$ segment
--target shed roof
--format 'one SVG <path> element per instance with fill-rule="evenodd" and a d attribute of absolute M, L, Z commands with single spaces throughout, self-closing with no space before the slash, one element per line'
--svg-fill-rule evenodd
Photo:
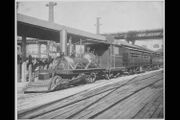
<path fill-rule="evenodd" d="M 35 37 L 45 39 L 49 39 L 56 38 L 56 40 L 58 35 L 59 37 L 59 30 L 60 32 L 63 28 L 64 29 L 66 30 L 68 34 L 81 38 L 88 38 L 98 40 L 106 40 L 106 37 L 101 35 L 98 35 L 88 32 L 73 28 L 58 24 L 36 18 L 20 14 L 17 14 L 17 19 L 18 35 L 23 35 L 23 34 L 29 37 Z M 50 34 L 48 35 L 53 37 L 48 37 L 47 34 Z M 39 34 L 39 35 L 36 34 L 40 33 Z M 27 31 L 29 32 L 26 32 Z"/>

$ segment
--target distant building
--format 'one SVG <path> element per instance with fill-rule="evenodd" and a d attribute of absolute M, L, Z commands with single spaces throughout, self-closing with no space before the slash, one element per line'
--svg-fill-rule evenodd
<path fill-rule="evenodd" d="M 155 51 L 162 48 L 163 44 L 163 40 L 161 39 L 152 39 L 146 40 L 148 39 L 144 40 L 136 40 L 135 45 L 144 46 L 144 47 L 147 46 L 145 47 L 151 50 L 154 50 Z"/>

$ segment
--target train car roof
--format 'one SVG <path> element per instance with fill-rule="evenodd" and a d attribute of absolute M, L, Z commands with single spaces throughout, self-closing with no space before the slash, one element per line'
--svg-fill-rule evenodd
<path fill-rule="evenodd" d="M 103 41 L 99 40 L 87 39 L 87 40 L 83 42 L 85 42 L 93 44 L 101 44 L 112 45 L 122 47 L 126 47 L 126 48 L 140 51 L 151 53 L 155 53 L 156 52 L 149 49 L 142 47 L 143 46 L 134 45 L 124 42 L 120 42 L 120 44 L 117 44 L 109 42 L 109 40 Z"/>
<path fill-rule="evenodd" d="M 92 44 L 101 44 L 108 45 L 121 46 L 125 47 L 129 49 L 138 50 L 143 52 L 154 53 L 156 52 L 154 51 L 153 51 L 147 48 L 141 47 L 143 46 L 133 45 L 122 41 L 118 42 L 121 44 L 116 44 L 111 42 L 114 41 L 114 40 L 115 39 L 110 36 L 106 36 L 106 40 L 105 41 L 103 40 L 87 39 L 84 41 L 82 41 L 86 43 L 89 44 L 87 43 Z"/>
<path fill-rule="evenodd" d="M 120 44 L 114 44 L 112 45 L 119 46 L 123 46 L 129 49 L 138 50 L 145 52 L 152 53 L 153 53 L 155 52 L 147 48 L 141 47 L 143 46 L 134 45 L 124 42 L 120 42 Z"/>

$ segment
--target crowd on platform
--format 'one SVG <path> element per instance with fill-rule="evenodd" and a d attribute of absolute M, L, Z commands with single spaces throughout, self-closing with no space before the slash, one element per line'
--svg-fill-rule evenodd
<path fill-rule="evenodd" d="M 23 60 L 22 55 L 20 54 L 17 55 L 18 75 L 18 79 L 21 79 L 22 78 L 21 74 L 22 76 L 22 71 L 24 71 L 23 68 L 24 68 L 26 72 L 25 73 L 27 77 L 29 73 L 30 74 L 34 75 L 37 72 L 49 70 L 53 70 L 53 69 L 56 65 L 57 63 L 56 62 L 57 58 L 64 56 L 64 55 L 65 54 L 60 52 L 60 56 L 54 57 L 54 58 L 49 55 L 45 58 L 41 58 L 33 57 L 30 55 Z M 70 57 L 74 58 L 76 54 L 75 51 L 73 51 L 70 56 Z M 94 51 L 90 51 L 90 49 L 87 49 L 86 53 L 87 52 L 94 53 Z M 79 56 L 81 56 L 81 54 L 77 54 L 77 58 Z M 26 67 L 23 67 L 24 66 Z"/>
<path fill-rule="evenodd" d="M 32 75 L 33 74 L 37 71 L 44 70 L 48 70 L 52 68 L 53 66 L 53 62 L 54 62 L 56 58 L 51 58 L 53 57 L 49 56 L 46 58 L 38 58 L 32 57 L 30 54 L 29 56 L 25 58 L 24 62 L 23 63 L 22 56 L 18 54 L 17 58 L 18 68 L 19 74 L 20 72 L 18 79 L 20 79 L 22 72 L 21 73 L 22 69 L 22 64 L 25 63 L 26 65 L 26 71 L 28 72 L 27 74 L 31 73 L 30 72 L 29 70 L 31 70 Z"/>
<path fill-rule="evenodd" d="M 25 59 L 26 65 L 27 63 L 27 67 L 28 69 L 31 64 L 32 68 L 32 71 L 34 71 L 38 68 L 42 70 L 42 69 L 46 70 L 50 68 L 50 67 L 53 62 L 53 60 L 56 58 L 51 58 L 53 57 L 49 56 L 46 58 L 37 58 L 33 57 L 30 55 Z M 22 64 L 22 58 L 19 54 L 18 56 L 18 61 L 17 59 L 18 63 L 18 64 Z"/>

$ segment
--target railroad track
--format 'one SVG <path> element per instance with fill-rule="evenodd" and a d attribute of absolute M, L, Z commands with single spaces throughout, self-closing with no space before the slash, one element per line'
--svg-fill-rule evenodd
<path fill-rule="evenodd" d="M 40 119 L 65 119 L 65 118 L 69 119 L 78 118 L 82 119 L 91 118 L 89 119 L 98 118 L 111 118 L 109 119 L 118 118 L 137 118 L 137 117 L 141 118 L 149 116 L 150 117 L 157 117 L 161 112 L 162 117 L 162 106 L 159 101 L 162 101 L 159 94 L 162 93 L 161 85 L 160 85 L 163 78 L 162 71 L 148 74 L 147 75 L 139 76 L 129 80 L 107 85 L 97 88 L 83 91 L 74 95 L 70 96 L 39 106 L 23 110 L 18 111 L 18 119 L 31 119 L 35 118 Z M 152 112 L 145 116 L 142 116 L 142 111 L 147 111 L 149 104 L 146 104 L 150 101 L 155 101 L 150 104 L 156 103 L 158 107 L 151 108 L 156 110 L 158 112 Z M 133 107 L 135 109 L 130 109 Z M 134 103 L 131 105 L 129 104 Z"/>

